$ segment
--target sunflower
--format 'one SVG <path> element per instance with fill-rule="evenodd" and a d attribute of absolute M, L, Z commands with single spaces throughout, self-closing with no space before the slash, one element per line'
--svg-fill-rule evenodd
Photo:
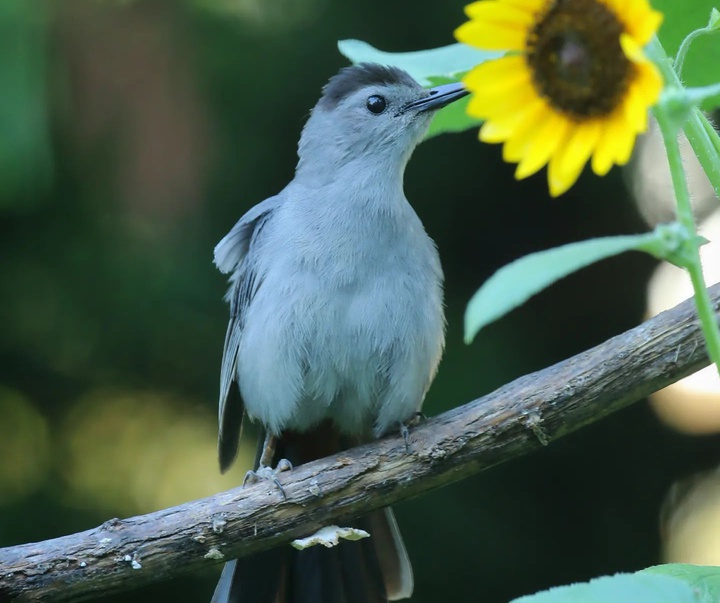
<path fill-rule="evenodd" d="M 552 196 L 559 196 L 575 183 L 588 159 L 595 174 L 605 175 L 614 164 L 623 165 L 629 160 L 636 137 L 647 129 L 648 109 L 658 100 L 662 87 L 662 79 L 656 66 L 646 58 L 642 50 L 657 30 L 662 20 L 662 13 L 652 10 L 646 0 L 479 0 L 465 8 L 469 20 L 456 30 L 455 35 L 460 42 L 483 49 L 511 51 L 503 57 L 477 65 L 462 81 L 473 94 L 467 110 L 470 115 L 485 120 L 478 136 L 484 142 L 503 143 L 503 159 L 518 163 L 514 177 L 521 179 L 535 173 L 547 163 L 549 189 Z"/>

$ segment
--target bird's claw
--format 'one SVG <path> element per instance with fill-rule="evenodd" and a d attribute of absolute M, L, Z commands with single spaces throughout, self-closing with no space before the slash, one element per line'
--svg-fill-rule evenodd
<path fill-rule="evenodd" d="M 281 459 L 278 463 L 275 469 L 266 465 L 259 466 L 257 470 L 249 470 L 246 474 L 243 481 L 243 488 L 248 484 L 253 484 L 263 480 L 269 480 L 273 482 L 280 492 L 284 500 L 288 500 L 283 487 L 278 479 L 278 475 L 283 472 L 294 469 L 292 465 L 287 459 Z"/>
<path fill-rule="evenodd" d="M 407 454 L 411 452 L 410 445 L 410 432 L 409 428 L 417 425 L 428 419 L 422 412 L 418 411 L 407 421 L 399 423 L 400 430 L 400 434 L 403 438 Z"/>
<path fill-rule="evenodd" d="M 400 433 L 404 441 L 406 453 L 410 454 L 410 443 L 409 436 L 410 436 L 408 427 L 405 423 L 401 422 L 400 425 Z"/>

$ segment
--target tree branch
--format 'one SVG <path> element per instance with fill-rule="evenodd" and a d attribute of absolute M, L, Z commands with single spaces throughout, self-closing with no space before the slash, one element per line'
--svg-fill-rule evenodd
<path fill-rule="evenodd" d="M 351 518 L 459 480 L 504 461 L 532 451 L 624 407 L 709 364 L 692 301 L 687 302 L 588 351 L 539 372 L 521 378 L 484 397 L 433 418 L 411 430 L 411 454 L 407 453 L 401 437 L 391 437 L 298 467 L 280 477 L 288 498 L 284 501 L 273 484 L 261 482 L 248 488 L 238 488 L 176 507 L 123 520 L 113 519 L 94 529 L 41 542 L 0 549 L 0 601 L 77 601 L 128 590 L 231 558 L 248 555 L 312 533 L 327 524 L 348 522 Z M 716 317 L 720 306 L 720 285 L 709 289 Z"/>

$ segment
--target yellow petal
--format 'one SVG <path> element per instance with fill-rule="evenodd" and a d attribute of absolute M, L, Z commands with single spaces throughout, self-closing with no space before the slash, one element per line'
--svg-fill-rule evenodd
<path fill-rule="evenodd" d="M 613 162 L 616 164 L 621 166 L 627 164 L 632 154 L 637 134 L 627 127 L 625 127 L 617 131 L 614 143 L 614 151 Z"/>
<path fill-rule="evenodd" d="M 507 113 L 498 113 L 485 121 L 480 131 L 480 141 L 494 143 L 506 141 L 515 131 L 518 123 L 523 120 L 528 108 L 534 104 L 537 99 L 537 96 L 528 96 L 520 99 L 513 98 L 514 103 L 510 105 L 506 102 L 503 106 L 503 110 L 507 109 Z"/>
<path fill-rule="evenodd" d="M 464 7 L 464 12 L 468 18 L 472 18 L 475 13 L 476 8 L 485 3 L 492 0 L 479 0 L 469 4 Z"/>
<path fill-rule="evenodd" d="M 532 102 L 526 106 L 514 127 L 511 135 L 507 140 L 503 148 L 503 159 L 507 162 L 519 162 L 524 156 L 529 143 L 537 136 L 538 126 L 542 123 L 549 111 L 547 104 L 542 98 L 538 97 Z"/>
<path fill-rule="evenodd" d="M 533 13 L 502 1 L 490 0 L 479 0 L 481 1 L 471 3 L 465 7 L 465 12 L 470 19 L 486 22 L 486 23 L 521 29 L 526 32 L 533 22 Z"/>
<path fill-rule="evenodd" d="M 648 61 L 635 41 L 626 34 L 622 34 L 620 40 L 624 53 L 634 63 L 630 66 L 634 71 L 630 83 L 622 101 L 624 110 L 629 127 L 636 133 L 644 131 L 647 126 L 647 117 L 648 109 L 656 103 L 662 90 L 663 81 L 658 69 L 652 62 Z"/>
<path fill-rule="evenodd" d="M 641 46 L 633 37 L 626 33 L 621 33 L 620 38 L 620 45 L 626 57 L 633 63 L 640 63 L 647 60 Z"/>
<path fill-rule="evenodd" d="M 623 110 L 628 127 L 635 133 L 642 132 L 647 128 L 648 110 L 648 106 L 643 100 L 643 93 L 641 88 L 636 82 L 632 82 L 625 93 L 625 97 L 623 103 Z"/>
<path fill-rule="evenodd" d="M 640 100 L 648 107 L 651 107 L 657 103 L 663 88 L 663 79 L 656 65 L 648 60 L 635 66 L 636 70 L 635 83 Z"/>
<path fill-rule="evenodd" d="M 455 30 L 454 35 L 458 41 L 480 49 L 495 50 L 512 50 L 521 51 L 525 49 L 527 33 L 526 29 L 473 20 L 463 24 Z"/>
<path fill-rule="evenodd" d="M 565 140 L 572 124 L 568 119 L 554 111 L 550 110 L 538 127 L 535 137 L 531 140 L 526 149 L 524 156 L 518 165 L 514 177 L 519 180 L 527 177 L 535 173 L 545 165 Z"/>
<path fill-rule="evenodd" d="M 548 181 L 551 196 L 556 197 L 565 192 L 575 183 L 596 145 L 600 134 L 601 126 L 598 120 L 576 124 L 570 132 L 567 143 L 559 149 L 550 160 L 548 172 Z"/>
<path fill-rule="evenodd" d="M 636 88 L 637 97 L 633 102 L 639 102 L 649 107 L 656 103 L 660 95 L 663 84 L 663 79 L 656 65 L 647 59 L 642 50 L 632 38 L 626 34 L 621 34 L 620 43 L 624 53 L 629 60 L 633 63 L 631 67 L 635 72 L 632 78 L 632 82 L 631 86 Z"/>
<path fill-rule="evenodd" d="M 649 43 L 652 38 L 658 31 L 664 19 L 663 14 L 658 11 L 651 10 L 647 15 L 640 19 L 633 25 L 631 30 L 640 44 L 645 45 Z"/>
<path fill-rule="evenodd" d="M 492 143 L 500 143 L 505 141 L 513 132 L 514 124 L 506 124 L 488 121 L 484 122 L 479 131 L 479 140 L 483 142 Z"/>
<path fill-rule="evenodd" d="M 468 115 L 483 119 L 512 120 L 516 119 L 516 115 L 524 109 L 527 104 L 537 98 L 537 94 L 532 86 L 526 83 L 520 83 L 505 90 L 493 90 L 476 92 L 471 96 L 466 109 Z"/>
<path fill-rule="evenodd" d="M 663 20 L 663 14 L 657 11 L 653 10 L 647 0 L 601 0 L 615 16 L 622 25 L 624 30 L 642 47 L 646 45 L 659 28 Z"/>
<path fill-rule="evenodd" d="M 622 111 L 616 111 L 613 115 L 606 120 L 604 124 L 594 153 L 592 157 L 591 165 L 593 172 L 599 176 L 603 176 L 607 174 L 618 157 L 623 158 L 627 150 L 627 144 L 630 139 L 630 149 L 632 149 L 632 142 L 635 136 L 625 120 L 624 115 Z"/>
<path fill-rule="evenodd" d="M 663 14 L 652 9 L 647 0 L 626 0 L 625 4 L 619 8 L 617 12 L 618 17 L 624 24 L 627 30 L 638 43 L 641 46 L 646 45 L 659 28 L 663 20 Z"/>
<path fill-rule="evenodd" d="M 463 79 L 464 86 L 472 92 L 488 90 L 494 88 L 504 88 L 508 82 L 523 81 L 530 81 L 531 75 L 523 56 L 508 56 L 484 62 L 473 68 Z"/>

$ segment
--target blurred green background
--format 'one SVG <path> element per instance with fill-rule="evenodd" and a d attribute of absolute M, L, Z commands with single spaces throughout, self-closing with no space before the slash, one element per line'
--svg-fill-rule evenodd
<path fill-rule="evenodd" d="M 0 515 L 0 546 L 40 540 L 93 527 L 110 518 L 145 513 L 239 485 L 255 445 L 249 441 L 235 470 L 220 478 L 215 457 L 217 382 L 227 315 L 224 278 L 212 265 L 212 247 L 249 207 L 280 190 L 293 174 L 298 133 L 324 82 L 346 62 L 335 49 L 337 39 L 358 38 L 392 52 L 451 44 L 451 31 L 463 21 L 462 2 L 311 0 L 62 1 L 6 0 L 0 5 Z M 649 566 L 662 558 L 658 511 L 672 481 L 717 463 L 720 439 L 683 436 L 663 426 L 644 402 L 529 457 L 515 460 L 476 477 L 399 505 L 396 511 L 416 573 L 416 603 L 453 600 L 499 602 L 549 586 Z M 496 146 L 479 145 L 473 132 L 432 139 L 418 149 L 406 172 L 406 192 L 440 250 L 447 279 L 448 350 L 424 408 L 430 416 L 477 397 L 514 378 L 577 353 L 641 322 L 648 279 L 655 262 L 641 255 L 620 256 L 568 278 L 481 334 L 470 348 L 462 344 L 462 313 L 472 293 L 496 268 L 526 253 L 587 237 L 647 230 L 628 191 L 629 172 L 616 169 L 603 180 L 588 174 L 558 201 L 547 198 L 544 173 L 517 184 Z M 219 567 L 134 592 L 133 601 L 209 601 Z M 126 601 L 127 593 L 102 601 Z"/>

